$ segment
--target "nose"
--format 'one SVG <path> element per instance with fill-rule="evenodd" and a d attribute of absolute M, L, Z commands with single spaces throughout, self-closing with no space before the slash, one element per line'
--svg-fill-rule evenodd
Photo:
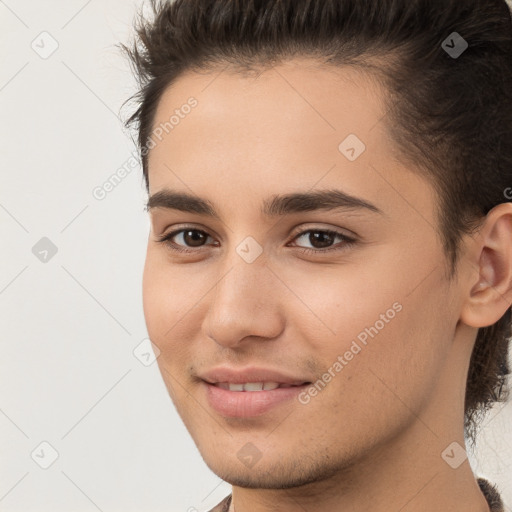
<path fill-rule="evenodd" d="M 230 260 L 232 265 L 208 295 L 209 299 L 203 324 L 205 334 L 221 346 L 234 348 L 249 339 L 259 338 L 272 339 L 278 337 L 284 328 L 284 316 L 283 305 L 280 299 L 283 295 L 282 285 L 262 259 L 249 264 L 242 260 Z"/>

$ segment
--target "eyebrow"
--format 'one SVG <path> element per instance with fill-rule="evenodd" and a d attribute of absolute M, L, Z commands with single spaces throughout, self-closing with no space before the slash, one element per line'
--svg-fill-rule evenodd
<path fill-rule="evenodd" d="M 303 212 L 321 210 L 365 210 L 383 215 L 385 214 L 375 205 L 363 199 L 335 189 L 309 192 L 298 192 L 281 195 L 275 195 L 264 201 L 261 210 L 262 215 L 269 218 Z M 163 189 L 150 196 L 146 205 L 146 211 L 156 208 L 171 209 L 208 216 L 220 220 L 220 216 L 213 205 L 209 200 L 187 193 Z"/>

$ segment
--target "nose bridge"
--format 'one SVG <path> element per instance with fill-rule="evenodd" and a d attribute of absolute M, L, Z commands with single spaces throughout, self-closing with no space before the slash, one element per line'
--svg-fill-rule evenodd
<path fill-rule="evenodd" d="M 223 277 L 218 281 L 211 293 L 205 320 L 206 335 L 214 339 L 217 343 L 227 345 L 234 345 L 247 336 L 274 337 L 278 335 L 282 327 L 278 300 L 279 294 L 275 293 L 276 286 L 275 278 L 265 264 L 264 258 L 260 256 L 251 262 L 238 254 L 234 254 L 228 261 L 227 268 L 223 273 Z"/>

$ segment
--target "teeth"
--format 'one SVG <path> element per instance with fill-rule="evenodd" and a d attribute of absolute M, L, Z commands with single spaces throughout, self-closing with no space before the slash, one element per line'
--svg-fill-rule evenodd
<path fill-rule="evenodd" d="M 243 389 L 246 391 L 262 391 L 264 386 L 264 383 L 246 383 L 244 384 L 243 385 Z"/>
<path fill-rule="evenodd" d="M 245 391 L 250 392 L 254 391 L 271 390 L 275 389 L 279 387 L 290 387 L 287 385 L 281 384 L 274 382 L 265 382 L 247 383 L 243 383 L 237 384 L 224 382 L 215 384 L 218 387 L 232 391 Z"/>

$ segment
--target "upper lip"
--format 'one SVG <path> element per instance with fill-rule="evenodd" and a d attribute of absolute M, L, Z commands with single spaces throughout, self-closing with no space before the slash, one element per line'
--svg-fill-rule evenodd
<path fill-rule="evenodd" d="M 243 383 L 264 382 L 275 382 L 281 384 L 285 384 L 298 385 L 307 382 L 311 382 L 307 379 L 303 379 L 284 374 L 276 370 L 263 368 L 250 367 L 239 369 L 234 369 L 227 367 L 216 367 L 200 374 L 199 377 L 210 384 L 223 383 L 227 382 L 237 384 Z"/>

